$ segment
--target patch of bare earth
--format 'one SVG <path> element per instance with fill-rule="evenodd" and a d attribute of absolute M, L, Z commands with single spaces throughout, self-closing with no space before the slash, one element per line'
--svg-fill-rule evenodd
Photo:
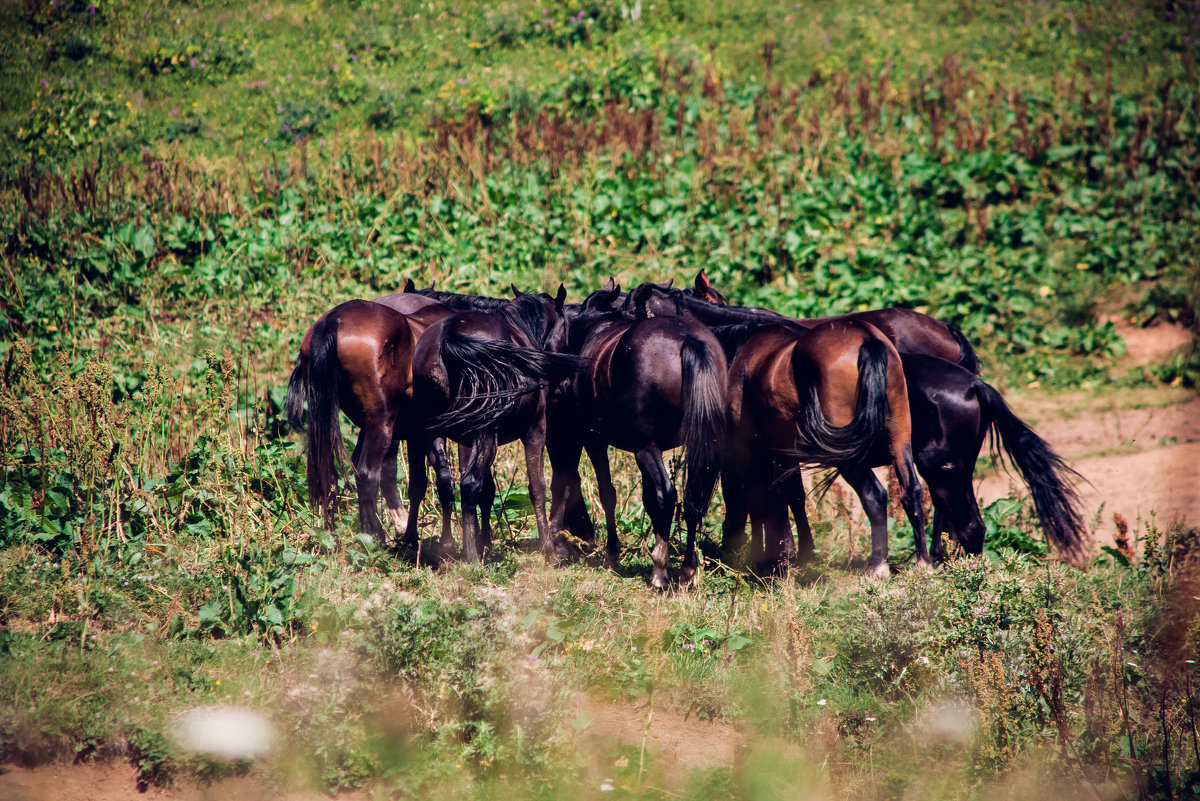
<path fill-rule="evenodd" d="M 1147 389 L 1101 393 L 1040 393 L 1029 390 L 1013 390 L 1005 393 L 1007 403 L 1083 476 L 1078 485 L 1089 527 L 1094 525 L 1097 544 L 1111 544 L 1115 528 L 1113 514 L 1119 514 L 1140 531 L 1141 525 L 1152 522 L 1162 531 L 1178 522 L 1200 526 L 1200 396 L 1179 389 Z M 1149 328 L 1122 328 L 1127 348 L 1119 370 L 1161 362 L 1188 345 L 1192 336 L 1185 328 L 1174 325 L 1160 325 Z M 1002 471 L 993 471 L 976 484 L 981 503 L 1014 493 L 1027 493 L 1020 480 Z"/>
<path fill-rule="evenodd" d="M 5 766 L 0 773 L 0 799 L 7 801 L 319 801 L 330 797 L 314 791 L 278 788 L 253 775 L 223 778 L 209 783 L 182 781 L 169 788 L 151 786 L 139 791 L 136 769 L 128 762 L 72 763 L 49 764 L 32 768 Z M 336 796 L 343 801 L 363 801 L 370 797 L 364 790 Z"/>

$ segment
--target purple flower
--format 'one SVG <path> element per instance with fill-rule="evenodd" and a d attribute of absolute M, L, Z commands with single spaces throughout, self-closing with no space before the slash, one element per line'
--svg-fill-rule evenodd
<path fill-rule="evenodd" d="M 1131 35 L 1131 31 L 1127 29 L 1120 34 L 1119 41 L 1123 42 L 1127 41 Z"/>
<path fill-rule="evenodd" d="M 460 85 L 465 85 L 468 83 L 469 79 L 465 77 L 457 79 L 457 83 Z"/>
<path fill-rule="evenodd" d="M 283 107 L 281 104 L 277 104 L 276 109 L 277 113 L 282 113 L 283 109 Z"/>
<path fill-rule="evenodd" d="M 324 147 L 325 145 L 326 147 L 326 140 L 322 138 L 319 142 L 320 146 Z"/>
<path fill-rule="evenodd" d="M 93 4 L 89 4 L 87 8 L 89 14 L 93 15 L 97 13 L 97 6 Z"/>
<path fill-rule="evenodd" d="M 195 69 L 198 65 L 198 61 L 196 57 L 192 57 L 189 63 L 191 68 Z"/>
<path fill-rule="evenodd" d="M 179 108 L 172 108 L 170 112 L 171 116 L 178 116 L 179 112 Z"/>

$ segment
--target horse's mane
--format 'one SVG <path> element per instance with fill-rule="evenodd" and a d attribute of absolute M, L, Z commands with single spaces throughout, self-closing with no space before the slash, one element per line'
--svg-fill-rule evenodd
<path fill-rule="evenodd" d="M 547 293 L 524 294 L 510 301 L 505 302 L 498 310 L 503 317 L 514 326 L 525 332 L 539 345 L 543 345 L 550 328 L 546 305 L 547 300 L 553 305 L 553 300 Z"/>
<path fill-rule="evenodd" d="M 510 301 L 502 298 L 447 292 L 430 289 L 413 290 L 415 293 L 438 301 L 449 307 L 458 311 L 494 311 L 507 305 Z"/>

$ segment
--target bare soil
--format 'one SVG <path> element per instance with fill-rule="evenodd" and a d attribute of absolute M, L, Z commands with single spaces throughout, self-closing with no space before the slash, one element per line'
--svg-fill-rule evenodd
<path fill-rule="evenodd" d="M 1078 487 L 1097 545 L 1110 544 L 1115 530 L 1114 515 L 1120 515 L 1135 533 L 1151 522 L 1162 532 L 1177 524 L 1200 525 L 1200 396 L 1182 389 L 1144 389 L 1097 393 L 1043 393 L 1027 388 L 1005 392 L 1006 401 L 1018 415 L 1032 425 L 1081 475 Z M 1164 324 L 1147 328 L 1121 328 L 1127 350 L 1117 372 L 1163 361 L 1189 344 L 1192 335 L 1181 326 Z M 977 481 L 977 493 L 982 503 L 1017 492 L 1027 494 L 1020 480 L 996 469 Z"/>

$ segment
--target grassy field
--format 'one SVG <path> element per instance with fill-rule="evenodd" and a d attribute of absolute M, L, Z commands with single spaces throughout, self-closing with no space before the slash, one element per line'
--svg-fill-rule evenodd
<path fill-rule="evenodd" d="M 710 3 L 209 5 L 36 1 L 0 7 L 2 306 L 0 333 L 0 758 L 11 763 L 100 758 L 131 759 L 151 785 L 251 772 L 269 782 L 332 791 L 363 786 L 383 796 L 592 797 L 606 784 L 619 797 L 1025 798 L 1052 786 L 1063 798 L 1187 797 L 1198 790 L 1195 530 L 1134 529 L 1083 573 L 1054 562 L 1020 497 L 989 505 L 987 557 L 928 573 L 910 569 L 911 532 L 900 518 L 891 531 L 896 578 L 882 584 L 860 576 L 867 536 L 836 495 L 811 509 L 820 557 L 812 571 L 764 584 L 716 562 L 720 497 L 709 515 L 706 569 L 698 591 L 655 596 L 645 588 L 647 527 L 631 459 L 616 459 L 626 569 L 620 576 L 582 565 L 551 570 L 526 553 L 533 522 L 516 453 L 497 463 L 499 550 L 486 567 L 411 568 L 357 533 L 348 499 L 337 532 L 325 532 L 304 502 L 303 442 L 282 419 L 283 389 L 304 329 L 335 302 L 396 291 L 404 279 L 487 295 L 566 284 L 573 301 L 608 278 L 689 281 L 701 267 L 734 299 L 807 316 L 900 303 L 959 324 L 980 350 L 989 382 L 1092 394 L 1197 386 L 1200 350 L 1130 372 L 1116 370 L 1123 344 L 1113 323 L 1196 325 L 1200 293 L 1200 105 L 1195 70 L 1200 11 L 1194 4 L 920 3 Z M 269 759 L 228 763 L 186 752 L 171 733 L 178 711 L 221 702 L 261 709 L 279 734 Z"/>

